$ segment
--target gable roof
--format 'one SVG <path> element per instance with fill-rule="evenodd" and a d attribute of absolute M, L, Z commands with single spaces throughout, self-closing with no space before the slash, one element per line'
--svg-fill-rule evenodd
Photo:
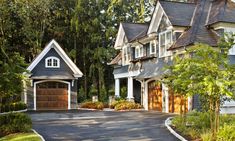
<path fill-rule="evenodd" d="M 123 28 L 128 41 L 129 41 L 129 42 L 139 38 L 143 37 L 147 35 L 148 26 L 147 24 L 135 23 L 122 23 Z"/>
<path fill-rule="evenodd" d="M 73 72 L 75 74 L 73 74 L 75 78 L 82 77 L 83 74 L 82 73 L 79 69 L 67 55 L 57 42 L 54 39 L 49 42 L 49 43 L 43 50 L 33 61 L 28 67 L 27 70 L 31 72 L 43 58 L 53 47 L 55 50 L 61 57 L 64 61 L 70 68 Z"/>
<path fill-rule="evenodd" d="M 136 39 L 141 38 L 147 35 L 148 25 L 149 24 L 133 23 L 120 23 L 120 24 L 117 36 L 114 47 L 117 48 L 121 46 L 124 42 L 124 38 L 126 37 L 127 41 L 130 42 Z"/>
<path fill-rule="evenodd" d="M 107 64 L 110 65 L 115 65 L 119 63 L 120 60 L 121 62 L 122 56 L 122 52 L 120 51 L 116 57 L 109 63 Z"/>
<path fill-rule="evenodd" d="M 208 24 L 209 25 L 220 22 L 224 22 L 233 23 L 235 22 L 235 3 L 230 0 L 214 0 L 211 4 L 211 9 L 209 17 Z"/>
<path fill-rule="evenodd" d="M 159 2 L 163 9 L 170 21 L 173 26 L 190 26 L 191 20 L 193 16 L 195 10 L 196 4 L 194 3 L 175 2 L 173 2 L 175 1 L 159 1 Z"/>
<path fill-rule="evenodd" d="M 184 47 L 198 42 L 207 44 L 211 46 L 217 46 L 218 40 L 219 40 L 219 36 L 216 33 L 216 32 L 211 29 L 209 29 L 206 25 L 207 20 L 209 12 L 210 6 L 211 1 L 207 0 L 198 0 L 198 2 L 196 8 L 195 14 L 192 20 L 192 26 L 180 36 L 172 46 L 170 49 L 170 50 L 175 49 L 180 47 Z"/>

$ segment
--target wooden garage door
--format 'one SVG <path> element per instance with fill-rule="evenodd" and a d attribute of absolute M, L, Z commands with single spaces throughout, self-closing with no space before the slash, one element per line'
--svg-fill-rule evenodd
<path fill-rule="evenodd" d="M 175 94 L 171 91 L 170 90 L 169 101 L 169 112 L 174 113 L 180 113 L 184 111 L 184 109 L 187 113 L 188 109 L 188 105 L 187 101 L 189 100 L 183 98 L 182 96 Z"/>
<path fill-rule="evenodd" d="M 148 106 L 149 110 L 155 110 L 162 111 L 162 92 L 161 85 L 156 81 L 151 81 L 153 82 L 149 82 L 148 87 Z"/>
<path fill-rule="evenodd" d="M 36 102 L 37 110 L 49 110 L 64 109 L 68 109 L 68 85 L 64 83 L 56 82 L 43 82 L 45 83 L 41 83 L 37 84 L 36 91 Z"/>

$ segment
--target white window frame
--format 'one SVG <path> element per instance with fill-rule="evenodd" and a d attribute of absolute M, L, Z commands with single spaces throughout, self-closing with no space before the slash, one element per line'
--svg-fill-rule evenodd
<path fill-rule="evenodd" d="M 126 44 L 123 48 L 123 65 L 127 65 L 131 62 L 128 61 L 130 61 L 130 57 L 128 53 L 128 49 L 130 49 Z"/>
<path fill-rule="evenodd" d="M 51 57 L 47 57 L 45 60 L 45 67 L 48 68 L 60 68 L 60 59 L 56 57 L 52 56 Z M 48 65 L 48 61 L 50 61 L 51 59 L 51 65 Z M 57 61 L 57 65 L 53 64 Z"/>
<path fill-rule="evenodd" d="M 161 58 L 162 57 L 166 57 L 171 55 L 171 52 L 166 50 L 172 45 L 173 41 L 173 34 L 172 30 L 166 30 L 166 31 L 159 33 L 159 57 Z M 162 35 L 163 35 L 165 39 L 164 42 L 166 43 L 163 44 L 164 48 L 163 50 L 165 50 L 163 52 L 165 53 L 160 52 L 162 51 L 161 46 L 162 42 L 161 44 L 161 39 Z M 170 41 L 166 40 L 167 38 L 167 33 L 171 32 L 169 33 L 171 33 Z"/>
<path fill-rule="evenodd" d="M 137 46 L 135 49 L 135 58 L 138 58 L 143 57 L 144 51 L 143 46 Z"/>
<path fill-rule="evenodd" d="M 152 40 L 154 41 L 150 41 L 150 54 L 153 55 L 151 54 L 156 54 L 156 50 L 157 50 L 156 46 L 157 44 L 156 40 Z M 152 47 L 153 43 L 155 47 L 154 48 L 154 52 L 152 52 L 153 45 Z"/>

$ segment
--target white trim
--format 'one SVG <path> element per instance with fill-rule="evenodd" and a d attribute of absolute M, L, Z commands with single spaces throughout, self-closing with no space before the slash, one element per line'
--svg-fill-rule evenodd
<path fill-rule="evenodd" d="M 157 42 L 156 44 L 157 41 L 156 40 L 152 40 L 152 42 L 151 40 L 149 46 L 150 44 L 150 54 L 153 55 L 151 54 L 156 54 L 157 46 Z M 155 47 L 154 48 L 155 48 L 153 53 L 152 50 L 153 46 L 152 45 L 153 43 Z"/>
<path fill-rule="evenodd" d="M 121 49 L 123 44 L 125 43 L 123 41 L 125 40 L 123 38 L 125 37 L 125 33 L 123 28 L 122 23 L 120 23 L 118 32 L 114 47 L 116 49 Z"/>
<path fill-rule="evenodd" d="M 144 53 L 144 49 L 142 45 L 139 45 L 135 47 L 135 58 L 138 58 L 143 57 Z M 142 51 L 141 52 L 141 50 L 142 50 Z"/>
<path fill-rule="evenodd" d="M 159 34 L 159 47 L 158 45 L 159 49 L 159 58 L 168 57 L 166 56 L 170 56 L 173 54 L 171 52 L 166 49 L 168 49 L 167 46 L 166 41 L 167 37 L 166 39 L 167 33 L 171 32 L 169 33 L 171 33 L 171 38 L 170 36 L 171 40 L 170 44 L 172 45 L 173 41 L 173 34 L 172 30 L 167 30 L 165 31 L 164 31 L 160 33 Z M 164 46 L 164 54 L 162 54 L 161 49 L 161 36 L 163 35 L 165 39 L 163 40 L 165 41 Z M 170 48 L 170 45 L 169 46 Z"/>
<path fill-rule="evenodd" d="M 116 97 L 120 97 L 120 80 L 119 79 L 115 79 L 115 95 Z"/>
<path fill-rule="evenodd" d="M 31 72 L 36 66 L 43 58 L 50 50 L 52 48 L 54 48 L 56 51 L 61 57 L 70 68 L 76 76 L 81 77 L 82 77 L 83 74 L 82 73 L 79 69 L 67 55 L 65 52 L 55 40 L 53 39 L 44 49 L 28 67 L 27 70 Z M 54 43 L 54 47 L 53 45 Z"/>
<path fill-rule="evenodd" d="M 127 89 L 128 88 L 127 98 L 130 102 L 133 98 L 134 100 L 133 93 L 133 78 L 132 77 L 128 77 L 128 85 Z"/>
<path fill-rule="evenodd" d="M 45 141 L 45 140 L 42 135 L 39 134 L 36 130 L 32 129 L 31 130 L 42 139 L 41 140 L 41 141 Z"/>
<path fill-rule="evenodd" d="M 125 78 L 137 76 L 140 72 L 141 71 L 131 71 L 131 72 L 116 74 L 114 74 L 114 79 L 121 78 Z"/>
<path fill-rule="evenodd" d="M 24 103 L 27 104 L 27 89 L 26 80 L 22 80 L 23 82 L 23 91 L 24 99 Z"/>
<path fill-rule="evenodd" d="M 188 141 L 186 139 L 177 133 L 170 127 L 171 123 L 171 119 L 174 117 L 170 117 L 165 120 L 165 125 L 170 132 L 177 138 L 182 141 Z"/>
<path fill-rule="evenodd" d="M 167 20 L 172 27 L 172 24 L 169 18 L 164 10 L 164 9 L 161 5 L 159 1 L 158 1 L 156 6 L 155 9 L 154 13 L 153 14 L 153 18 L 151 20 L 149 28 L 147 34 L 151 34 L 153 32 L 157 32 L 163 17 L 164 16 L 166 16 Z M 156 21 L 156 18 L 159 18 L 159 22 L 158 20 L 157 23 L 158 21 L 156 29 L 153 29 L 154 25 Z M 157 17 L 157 13 L 159 10 L 160 7 L 161 9 L 160 8 L 161 12 L 160 10 L 161 14 L 160 12 L 161 15 Z"/>
<path fill-rule="evenodd" d="M 54 56 L 49 56 L 51 57 L 47 57 L 45 60 L 45 67 L 48 68 L 60 68 L 60 59 Z M 48 65 L 48 61 L 51 60 L 51 66 Z M 54 61 L 57 61 L 57 65 L 54 65 Z"/>
<path fill-rule="evenodd" d="M 38 81 L 34 83 L 34 110 L 38 109 L 35 107 L 37 107 L 36 102 L 36 85 L 40 83 L 49 82 L 59 82 L 64 83 L 68 85 L 68 110 L 72 109 L 71 108 L 71 86 L 70 82 L 59 80 L 41 80 L 43 81 Z"/>

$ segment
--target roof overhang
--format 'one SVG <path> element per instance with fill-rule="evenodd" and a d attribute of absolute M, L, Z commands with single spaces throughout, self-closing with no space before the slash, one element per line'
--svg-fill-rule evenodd
<path fill-rule="evenodd" d="M 77 77 L 82 77 L 83 74 L 79 69 L 67 55 L 65 52 L 55 40 L 54 39 L 50 41 L 50 42 L 43 50 L 28 67 L 27 70 L 27 71 L 31 72 L 36 66 L 50 50 L 52 48 L 56 49 L 55 50 L 61 57 L 64 61 L 70 68 L 73 72 L 77 79 Z"/>

